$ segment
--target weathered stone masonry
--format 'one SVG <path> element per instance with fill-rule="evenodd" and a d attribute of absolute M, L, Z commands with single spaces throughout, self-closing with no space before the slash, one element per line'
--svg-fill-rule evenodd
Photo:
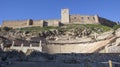
<path fill-rule="evenodd" d="M 16 21 L 18 20 L 8 21 L 3 21 L 2 27 L 6 27 L 4 26 L 8 27 L 17 28 L 27 27 L 36 26 L 42 26 L 40 27 L 47 26 L 60 26 L 60 24 L 100 24 L 109 26 L 113 26 L 117 24 L 117 23 L 114 22 L 104 18 L 100 17 L 97 15 L 80 15 L 76 14 L 72 15 L 69 14 L 69 9 L 62 9 L 61 12 L 61 19 L 57 19 L 53 20 L 52 19 L 50 20 L 31 20 L 33 19 L 24 20 Z"/>

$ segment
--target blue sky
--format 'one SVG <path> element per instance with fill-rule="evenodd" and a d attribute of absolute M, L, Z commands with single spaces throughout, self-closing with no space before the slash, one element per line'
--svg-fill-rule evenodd
<path fill-rule="evenodd" d="M 109 19 L 113 21 L 120 21 L 120 0 L 0 0 L 0 24 L 2 24 L 2 21 L 5 20 L 21 20 L 30 19 L 30 18 L 35 20 L 42 19 L 59 19 L 60 17 L 60 12 L 62 8 L 68 8 L 70 9 L 70 13 L 73 14 L 92 15 L 97 14 L 102 17 Z"/>

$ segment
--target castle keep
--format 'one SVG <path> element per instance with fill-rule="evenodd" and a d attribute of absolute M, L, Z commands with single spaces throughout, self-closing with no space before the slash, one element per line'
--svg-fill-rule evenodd
<path fill-rule="evenodd" d="M 97 15 L 92 15 L 94 16 L 88 15 L 77 15 L 79 14 L 75 15 L 70 15 L 69 10 L 70 9 L 62 9 L 61 12 L 61 19 L 59 19 L 51 20 L 53 19 L 49 20 L 34 20 L 30 19 L 26 20 L 22 20 L 16 21 L 18 20 L 8 21 L 3 21 L 2 27 L 6 27 L 19 28 L 27 27 L 38 26 L 44 27 L 45 26 L 60 26 L 62 24 L 99 24 L 106 25 L 111 27 L 115 25 L 116 25 L 116 23 L 107 19 L 100 17 Z"/>

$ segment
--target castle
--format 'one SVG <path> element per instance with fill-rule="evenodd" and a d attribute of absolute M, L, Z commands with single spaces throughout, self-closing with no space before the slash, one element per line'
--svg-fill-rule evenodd
<path fill-rule="evenodd" d="M 117 23 L 114 22 L 104 18 L 100 17 L 97 15 L 77 15 L 79 14 L 75 15 L 70 15 L 69 10 L 70 9 L 62 9 L 61 12 L 61 19 L 57 19 L 53 20 L 52 19 L 50 20 L 31 20 L 33 19 L 25 20 L 21 20 L 17 21 L 19 20 L 7 21 L 3 21 L 2 27 L 6 27 L 19 28 L 27 27 L 38 26 L 44 27 L 45 26 L 58 26 L 66 24 L 99 24 L 106 25 L 111 27 L 117 24 Z"/>

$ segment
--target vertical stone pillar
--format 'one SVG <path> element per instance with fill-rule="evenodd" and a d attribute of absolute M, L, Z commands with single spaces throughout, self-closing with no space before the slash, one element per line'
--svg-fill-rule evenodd
<path fill-rule="evenodd" d="M 11 48 L 12 47 L 14 47 L 14 42 L 13 40 Z"/>
<path fill-rule="evenodd" d="M 94 18 L 96 23 L 99 23 L 99 19 L 98 15 L 95 15 Z"/>
<path fill-rule="evenodd" d="M 112 62 L 111 60 L 107 61 L 109 62 L 109 67 L 113 67 Z"/>
<path fill-rule="evenodd" d="M 2 42 L 1 45 L 2 46 L 0 46 L 2 50 L 4 49 L 3 44 Z"/>
<path fill-rule="evenodd" d="M 30 44 L 30 48 L 32 48 L 32 44 Z"/>
<path fill-rule="evenodd" d="M 40 39 L 39 45 L 39 49 L 42 53 L 42 48 L 41 41 Z"/>
<path fill-rule="evenodd" d="M 82 38 L 85 38 L 85 30 L 83 30 L 82 33 Z"/>
<path fill-rule="evenodd" d="M 40 23 L 40 27 L 43 27 L 44 25 L 44 20 L 42 20 L 38 23 Z"/>
<path fill-rule="evenodd" d="M 62 49 L 61 51 L 62 48 L 62 45 L 60 45 L 60 53 L 62 53 Z"/>
<path fill-rule="evenodd" d="M 20 50 L 23 50 L 23 44 L 22 42 Z"/>
<path fill-rule="evenodd" d="M 94 37 L 96 40 L 97 36 L 97 33 L 94 33 Z"/>

